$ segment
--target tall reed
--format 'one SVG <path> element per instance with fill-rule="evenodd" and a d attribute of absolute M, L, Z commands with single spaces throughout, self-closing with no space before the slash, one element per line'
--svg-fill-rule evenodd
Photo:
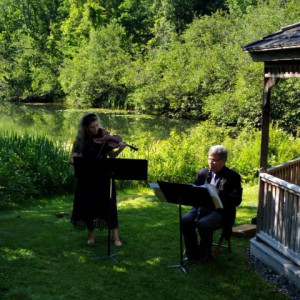
<path fill-rule="evenodd" d="M 27 199 L 48 196 L 69 192 L 72 190 L 74 180 L 71 167 L 68 163 L 69 151 L 61 142 L 51 140 L 43 136 L 36 136 L 29 134 L 20 135 L 14 132 L 0 132 L 0 206 L 6 206 L 24 203 Z"/>

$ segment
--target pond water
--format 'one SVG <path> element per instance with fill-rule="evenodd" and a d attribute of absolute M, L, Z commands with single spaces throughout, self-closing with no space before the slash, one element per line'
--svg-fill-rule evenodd
<path fill-rule="evenodd" d="M 199 122 L 191 120 L 181 120 L 169 119 L 161 117 L 156 117 L 145 115 L 141 115 L 118 110 L 114 110 L 92 109 L 88 110 L 76 109 L 70 109 L 60 105 L 50 104 L 21 104 L 2 102 L 0 105 L 1 116 L 0 114 L 0 131 L 15 131 L 19 133 L 30 133 L 36 135 L 43 135 L 71 141 L 75 138 L 77 131 L 78 123 L 84 113 L 90 112 L 94 112 L 98 114 L 103 127 L 113 134 L 117 134 L 121 136 L 124 141 L 131 142 L 135 139 L 139 140 L 145 138 L 155 139 L 159 140 L 167 138 L 172 130 L 179 132 L 186 132 Z"/>

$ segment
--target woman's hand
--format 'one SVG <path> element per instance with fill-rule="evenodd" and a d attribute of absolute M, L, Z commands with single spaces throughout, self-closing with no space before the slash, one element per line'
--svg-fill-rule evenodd
<path fill-rule="evenodd" d="M 108 153 L 109 157 L 114 158 L 118 156 L 124 149 L 127 146 L 126 143 L 124 143 L 120 142 L 117 148 L 112 149 L 112 150 Z"/>
<path fill-rule="evenodd" d="M 82 157 L 82 154 L 81 153 L 73 152 L 72 152 L 69 160 L 70 164 L 74 165 L 74 157 Z"/>

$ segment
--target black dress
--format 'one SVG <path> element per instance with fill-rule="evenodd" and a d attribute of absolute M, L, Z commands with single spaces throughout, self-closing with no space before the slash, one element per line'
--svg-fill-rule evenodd
<path fill-rule="evenodd" d="M 110 178 L 101 179 L 93 178 L 80 178 L 77 179 L 77 184 L 74 197 L 73 210 L 71 218 L 71 222 L 75 228 L 92 230 L 96 228 L 102 229 L 107 224 L 111 230 L 118 227 L 118 221 L 116 201 L 116 193 L 115 182 L 112 180 L 112 197 L 110 200 Z M 106 143 L 97 144 L 91 139 L 84 144 L 82 151 L 82 157 L 90 159 L 100 159 L 108 157 L 108 153 L 112 148 Z M 74 151 L 77 152 L 75 146 Z M 111 209 L 108 208 L 111 204 Z M 100 128 L 99 132 L 101 132 Z"/>

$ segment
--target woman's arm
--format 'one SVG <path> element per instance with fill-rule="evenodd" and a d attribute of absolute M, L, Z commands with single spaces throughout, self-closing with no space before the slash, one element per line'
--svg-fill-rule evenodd
<path fill-rule="evenodd" d="M 82 155 L 83 154 L 72 151 L 71 156 L 70 154 L 70 159 L 69 160 L 70 164 L 74 165 L 74 157 L 82 157 Z"/>

